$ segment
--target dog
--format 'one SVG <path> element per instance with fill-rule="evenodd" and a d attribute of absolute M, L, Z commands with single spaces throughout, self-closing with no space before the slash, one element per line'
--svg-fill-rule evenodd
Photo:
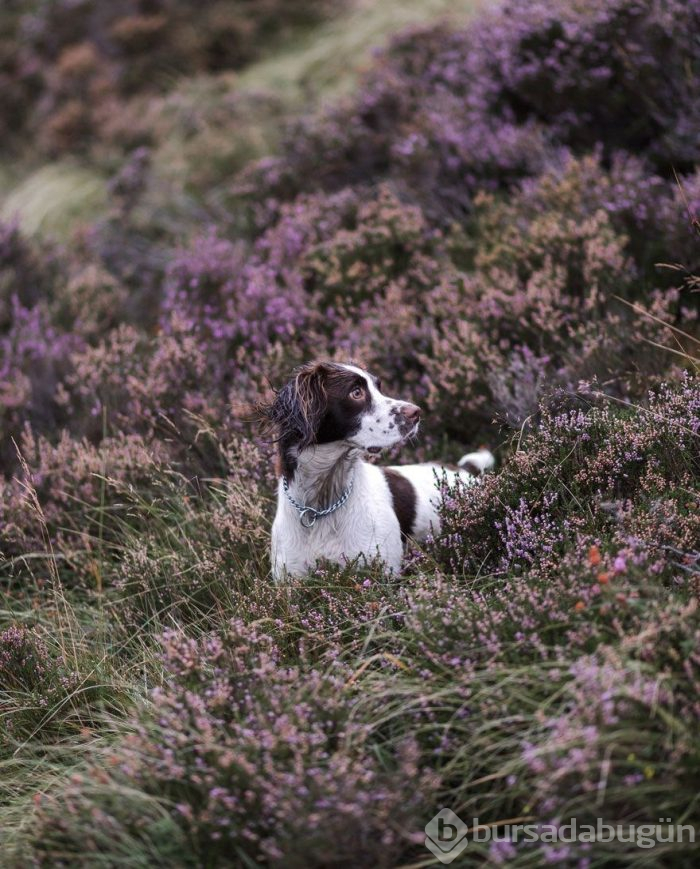
<path fill-rule="evenodd" d="M 400 573 L 406 540 L 410 538 L 420 542 L 440 527 L 439 509 L 442 482 L 453 485 L 458 478 L 467 487 L 494 464 L 494 456 L 485 448 L 463 456 L 455 469 L 431 463 L 381 467 L 366 460 L 417 435 L 422 411 L 415 404 L 384 395 L 379 379 L 355 364 L 318 361 L 301 365 L 271 403 L 258 408 L 264 422 L 274 431 L 277 448 L 277 471 L 279 478 L 276 515 L 272 526 L 271 557 L 273 578 L 277 581 L 305 576 L 319 558 L 342 564 L 358 559 L 370 561 L 378 557 L 392 573 Z"/>

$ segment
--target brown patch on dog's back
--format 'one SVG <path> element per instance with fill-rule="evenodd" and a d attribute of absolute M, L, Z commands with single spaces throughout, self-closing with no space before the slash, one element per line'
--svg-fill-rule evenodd
<path fill-rule="evenodd" d="M 471 462 L 465 462 L 458 470 L 465 471 L 473 476 L 478 477 L 482 476 L 482 469 L 477 466 Z"/>
<path fill-rule="evenodd" d="M 400 473 L 387 468 L 382 468 L 392 496 L 393 508 L 399 522 L 401 534 L 404 539 L 412 533 L 416 516 L 416 494 L 412 483 Z"/>

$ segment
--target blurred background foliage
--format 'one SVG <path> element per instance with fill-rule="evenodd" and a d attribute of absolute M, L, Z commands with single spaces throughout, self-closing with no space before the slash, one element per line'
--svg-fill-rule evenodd
<path fill-rule="evenodd" d="M 102 181 L 127 150 L 145 141 L 163 148 L 158 161 L 176 178 L 194 171 L 196 163 L 213 160 L 219 173 L 232 172 L 248 160 L 269 152 L 278 138 L 286 114 L 313 105 L 325 97 L 347 92 L 370 61 L 372 50 L 400 28 L 439 15 L 462 15 L 475 4 L 473 0 L 409 0 L 403 3 L 342 3 L 337 0 L 291 0 L 288 4 L 271 0 L 235 0 L 189 4 L 185 2 L 102 2 L 98 0 L 70 3 L 9 0 L 0 17 L 0 137 L 4 157 L 0 173 L 0 212 L 7 217 L 19 213 L 31 232 L 41 227 L 59 236 L 96 214 Z M 243 131 L 234 111 L 236 100 L 243 100 Z"/>
<path fill-rule="evenodd" d="M 436 413 L 426 430 L 428 449 L 459 449 L 474 438 L 490 437 L 492 420 L 516 428 L 535 414 L 544 389 L 575 390 L 580 381 L 596 381 L 615 396 L 637 397 L 678 358 L 662 349 L 696 318 L 692 289 L 685 283 L 699 262 L 693 221 L 699 202 L 696 15 L 694 3 L 590 2 L 579 7 L 549 2 L 487 7 L 471 24 L 475 4 L 450 0 L 404 3 L 220 2 L 15 0 L 2 11 L 0 214 L 2 242 L 3 439 L 18 438 L 27 422 L 41 434 L 64 428 L 80 437 L 137 431 L 150 435 L 166 418 L 188 443 L 183 407 L 225 431 L 246 431 L 243 408 L 308 355 L 357 356 Z M 139 392 L 149 397 L 151 428 L 145 425 Z"/>

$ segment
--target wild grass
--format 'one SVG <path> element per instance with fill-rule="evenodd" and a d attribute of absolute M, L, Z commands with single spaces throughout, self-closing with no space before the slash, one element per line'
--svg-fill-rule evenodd
<path fill-rule="evenodd" d="M 0 809 L 6 864 L 142 866 L 252 865 L 261 859 L 273 865 L 426 865 L 421 826 L 444 804 L 466 819 L 492 825 L 605 818 L 612 824 L 672 816 L 676 823 L 695 823 L 699 807 L 695 783 L 700 761 L 695 733 L 698 696 L 697 556 L 680 526 L 678 555 L 649 571 L 659 531 L 629 538 L 627 525 L 601 524 L 598 537 L 567 531 L 560 560 L 552 565 L 546 533 L 528 551 L 529 564 L 498 565 L 498 547 L 518 548 L 525 532 L 513 527 L 491 543 L 481 570 L 459 576 L 445 571 L 442 541 L 412 554 L 413 567 L 402 579 L 387 577 L 379 566 L 322 567 L 307 581 L 280 587 L 270 585 L 266 552 L 271 500 L 233 473 L 229 480 L 209 480 L 196 495 L 183 479 L 153 484 L 158 497 L 131 492 L 128 509 L 112 520 L 107 504 L 124 497 L 123 487 L 105 477 L 104 539 L 119 539 L 119 548 L 90 544 L 102 580 L 98 588 L 69 572 L 50 550 L 27 562 L 38 585 L 26 601 L 16 580 L 3 601 L 3 621 L 25 626 L 49 666 L 29 684 L 3 684 L 5 798 Z M 589 460 L 576 446 L 581 424 L 574 416 L 567 427 L 529 436 L 501 471 L 511 491 L 521 463 L 543 460 L 553 433 L 574 450 L 565 463 L 546 466 L 548 495 L 563 498 L 560 530 L 577 517 L 570 487 Z M 665 456 L 659 438 L 639 458 L 651 467 L 667 467 L 667 500 L 656 508 L 661 529 L 670 506 L 688 501 L 681 489 L 698 484 L 697 432 L 682 436 L 677 457 Z M 643 428 L 644 408 L 616 410 L 613 403 L 592 414 L 630 449 Z M 591 860 L 591 866 L 638 864 L 639 850 L 619 843 L 588 849 L 572 845 L 559 860 Z M 648 865 L 690 865 L 693 851 L 678 843 L 661 846 L 644 858 Z M 506 850 L 507 865 L 527 866 L 552 857 L 547 845 Z M 477 530 L 465 516 L 445 529 L 453 555 Z M 464 866 L 501 858 L 498 845 L 470 843 Z M 658 425 L 673 427 L 680 397 L 654 411 Z M 492 483 L 482 495 L 498 514 L 505 506 Z M 252 796 L 244 815 L 237 814 L 243 787 Z M 600 435 L 597 461 L 605 463 L 608 447 Z M 456 544 L 453 525 L 472 530 Z M 489 512 L 465 502 L 465 507 L 491 521 Z M 696 402 L 697 388 L 689 382 L 684 395 Z M 320 780 L 322 803 L 309 803 Z M 326 805 L 338 785 L 344 798 Z M 41 504 L 29 493 L 42 524 Z"/>
<path fill-rule="evenodd" d="M 374 3 L 367 0 L 349 4 L 344 15 L 336 17 L 299 36 L 293 44 L 245 70 L 238 81 L 243 89 L 260 89 L 285 96 L 285 100 L 293 104 L 302 101 L 309 107 L 322 100 L 329 100 L 349 93 L 357 83 L 358 76 L 371 62 L 372 52 L 383 45 L 391 35 L 413 26 L 443 20 L 458 24 L 474 13 L 483 0 L 415 0 Z"/>
<path fill-rule="evenodd" d="M 103 214 L 107 203 L 105 180 L 99 173 L 87 167 L 64 161 L 63 163 L 51 163 L 33 171 L 5 192 L 0 201 L 0 219 L 8 222 L 17 218 L 26 234 L 41 233 L 66 240 L 79 227 L 87 224 Z"/>

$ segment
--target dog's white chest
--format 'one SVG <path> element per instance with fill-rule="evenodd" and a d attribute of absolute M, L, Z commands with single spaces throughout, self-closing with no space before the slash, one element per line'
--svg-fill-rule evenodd
<path fill-rule="evenodd" d="M 392 506 L 390 493 L 384 476 L 377 467 L 359 462 L 352 492 L 344 505 L 332 514 L 318 518 L 313 527 L 307 528 L 302 525 L 298 511 L 287 499 L 280 484 L 277 513 L 272 530 L 272 565 L 274 578 L 279 581 L 286 575 L 304 575 L 320 558 L 343 564 L 361 557 L 369 561 L 378 556 L 392 571 L 400 571 L 403 549 L 399 524 Z"/>

